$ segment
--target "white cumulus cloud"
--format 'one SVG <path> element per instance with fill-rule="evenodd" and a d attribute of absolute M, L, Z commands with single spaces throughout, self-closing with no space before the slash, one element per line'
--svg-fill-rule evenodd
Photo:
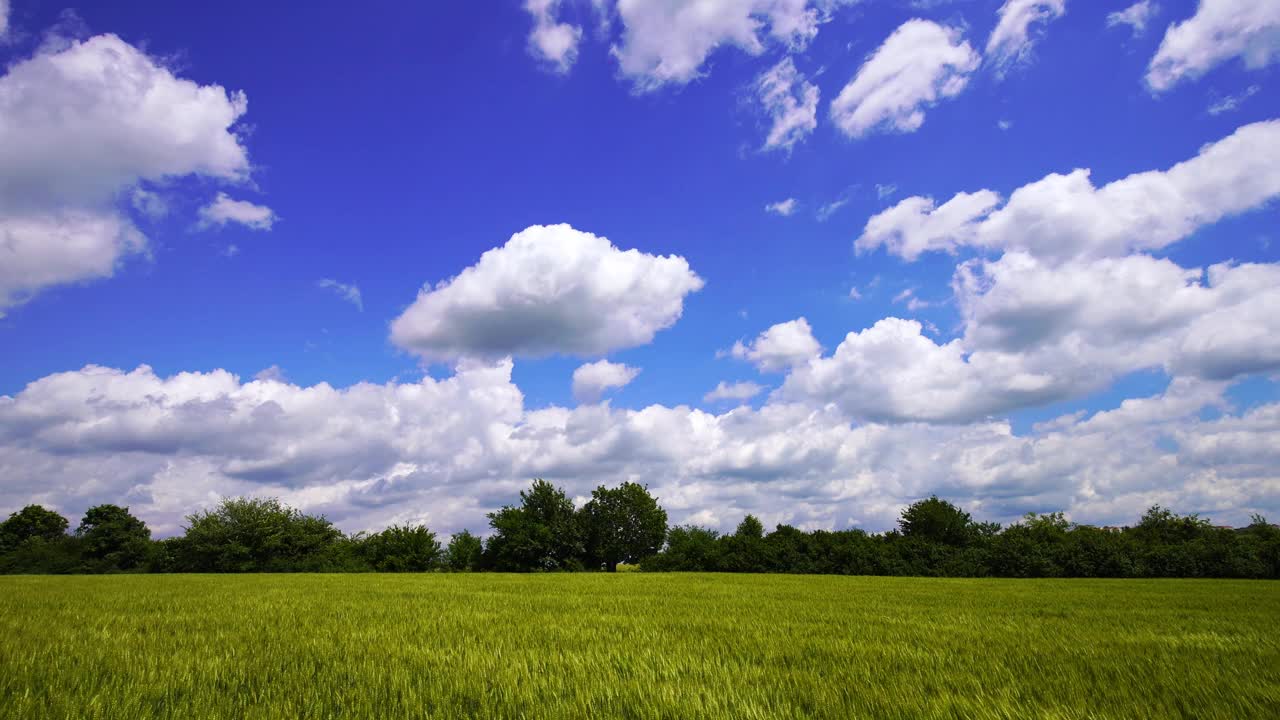
<path fill-rule="evenodd" d="M 525 0 L 524 7 L 533 19 L 534 26 L 530 33 L 528 41 L 529 51 L 534 57 L 544 61 L 557 72 L 566 73 L 571 69 L 577 58 L 579 46 L 583 32 L 581 27 L 557 20 L 557 14 L 562 0 Z"/>
<path fill-rule="evenodd" d="M 819 88 L 807 80 L 796 68 L 792 58 L 788 56 L 758 77 L 755 83 L 756 96 L 771 121 L 771 127 L 763 146 L 764 150 L 780 149 L 788 152 L 798 143 L 803 141 L 817 126 L 816 116 L 819 94 Z"/>
<path fill-rule="evenodd" d="M 20 304 L 46 287 L 111 276 L 123 257 L 147 250 L 146 238 L 128 221 L 115 213 L 69 210 L 28 216 L 14 215 L 0 217 L 0 318 L 6 308 Z"/>
<path fill-rule="evenodd" d="M 999 195 L 986 189 L 975 193 L 959 193 L 939 207 L 932 198 L 916 196 L 909 197 L 869 219 L 854 246 L 860 252 L 869 252 L 883 245 L 889 252 L 910 261 L 927 251 L 952 251 L 958 246 L 972 242 L 977 230 L 977 221 L 987 216 L 1000 202 Z"/>
<path fill-rule="evenodd" d="M 961 36 L 961 32 L 926 20 L 912 19 L 897 28 L 858 70 L 855 76 L 841 91 L 830 107 L 830 118 L 846 136 L 857 138 L 878 130 L 909 132 L 917 130 L 924 122 L 926 109 L 940 100 L 958 95 L 966 87 L 969 75 L 979 66 L 980 57 Z"/>
<path fill-rule="evenodd" d="M 730 400 L 743 401 L 748 400 L 760 394 L 765 388 L 757 383 L 748 381 L 729 383 L 721 380 L 716 387 L 704 395 L 704 402 L 714 402 L 724 400 Z"/>
<path fill-rule="evenodd" d="M 229 223 L 240 224 L 254 230 L 268 231 L 279 219 L 271 208 L 247 201 L 231 199 L 226 193 L 219 192 L 213 201 L 199 210 L 199 227 L 222 227 Z"/>
<path fill-rule="evenodd" d="M 653 90 L 667 84 L 685 84 L 700 76 L 708 58 L 718 47 L 735 46 L 751 55 L 762 55 L 770 41 L 794 48 L 802 48 L 817 34 L 819 24 L 826 18 L 825 8 L 839 3 L 805 0 L 617 0 L 616 11 L 623 25 L 621 40 L 611 48 L 623 75 L 631 79 L 639 91 Z"/>
<path fill-rule="evenodd" d="M 749 511 L 771 524 L 785 522 L 806 528 L 862 526 L 875 530 L 890 528 L 903 505 L 934 491 L 951 498 L 982 519 L 1013 520 L 1028 509 L 1065 509 L 1075 521 L 1107 524 L 1131 522 L 1152 502 L 1209 514 L 1218 522 L 1245 523 L 1250 512 L 1280 513 L 1280 403 L 1231 413 L 1220 383 L 1178 380 L 1162 393 L 1086 417 L 1070 416 L 1018 437 L 1003 420 L 960 425 L 851 423 L 833 408 L 771 401 L 758 410 L 744 405 L 718 415 L 683 406 L 617 410 L 606 405 L 528 409 L 506 363 L 461 366 L 451 377 L 408 383 L 297 386 L 274 375 L 247 383 L 223 370 L 162 376 L 145 367 L 130 371 L 95 367 L 43 377 L 13 396 L 0 396 L 0 515 L 37 501 L 73 517 L 100 501 L 126 504 L 162 536 L 179 532 L 183 516 L 233 494 L 276 496 L 308 512 L 324 513 L 347 531 L 378 529 L 395 522 L 424 522 L 440 533 L 486 529 L 485 513 L 512 501 L 534 476 L 546 478 L 578 496 L 598 485 L 645 478 L 675 523 L 697 522 L 729 530 Z M 1230 412 L 1208 421 L 1198 412 L 1208 405 Z"/>
<path fill-rule="evenodd" d="M 1280 121 L 1272 120 L 1243 126 L 1229 136 L 1203 147 L 1198 155 L 1162 171 L 1139 172 L 1099 187 L 1093 186 L 1088 169 L 1050 175 L 1016 189 L 1001 207 L 998 195 L 989 190 L 959 194 L 939 207 L 930 198 L 910 197 L 870 219 L 856 245 L 862 251 L 882 246 L 909 260 L 929 250 L 951 250 L 964 244 L 1004 250 L 1024 250 L 1043 258 L 1101 257 L 1162 248 L 1213 222 L 1254 208 L 1280 194 Z"/>
<path fill-rule="evenodd" d="M 799 319 L 773 325 L 748 344 L 737 341 L 729 352 L 732 357 L 749 361 L 763 371 L 770 372 L 780 371 L 818 356 L 821 352 L 821 346 L 814 337 L 810 325 L 804 317 Z"/>
<path fill-rule="evenodd" d="M 1187 267 L 1142 253 L 1167 247 L 1211 222 L 1258 207 L 1279 194 L 1280 121 L 1247 124 L 1228 137 L 1203 147 L 1198 155 L 1167 170 L 1138 173 L 1096 189 L 1084 170 L 1052 176 L 1017 189 L 1002 207 L 996 194 L 962 194 L 939 208 L 926 198 L 911 198 L 872 219 L 857 244 L 860 251 L 882 246 L 910 261 L 926 251 L 954 250 L 967 245 L 1002 253 L 993 259 L 984 254 L 959 263 L 951 282 L 962 320 L 961 335 L 943 343 L 928 338 L 919 322 L 890 317 L 847 336 L 831 355 L 793 364 L 778 397 L 808 403 L 834 403 L 851 416 L 874 422 L 973 422 L 1021 408 L 1088 395 L 1132 372 L 1157 368 L 1175 379 L 1214 382 L 1280 369 L 1280 317 L 1267 309 L 1280 304 L 1280 264 L 1221 263 L 1206 267 Z M 915 294 L 903 293 L 897 300 L 913 303 Z"/>
<path fill-rule="evenodd" d="M 1155 55 L 1150 62 L 1146 76 L 1147 85 L 1155 92 L 1165 91 L 1185 79 L 1198 77 L 1214 67 L 1238 56 L 1246 68 L 1255 69 L 1265 67 L 1280 57 L 1280 4 L 1271 0 L 1201 0 L 1195 15 L 1169 27 Z"/>
<path fill-rule="evenodd" d="M 640 369 L 623 364 L 602 360 L 586 364 L 575 369 L 572 376 L 572 391 L 575 399 L 583 403 L 593 403 L 599 401 L 605 391 L 626 386 L 640 373 Z"/>
<path fill-rule="evenodd" d="M 119 207 L 140 183 L 194 174 L 230 182 L 243 181 L 251 171 L 248 156 L 233 127 L 248 108 L 245 96 L 214 85 L 201 85 L 175 76 L 170 70 L 114 35 L 101 35 L 82 41 L 48 44 L 32 57 L 14 62 L 0 78 L 0 234 L 0 311 L 26 301 L 46 287 L 110 276 L 126 257 L 147 251 L 147 241 Z"/>
<path fill-rule="evenodd" d="M 429 360 L 444 361 L 471 356 L 495 358 L 504 356 L 597 355 L 649 343 L 657 332 L 671 326 L 682 315 L 684 298 L 704 285 L 682 256 L 654 256 L 634 249 L 622 251 L 608 239 L 562 225 L 532 226 L 512 236 L 504 246 L 486 251 L 477 263 L 453 277 L 421 290 L 416 300 L 391 325 L 391 341 Z"/>

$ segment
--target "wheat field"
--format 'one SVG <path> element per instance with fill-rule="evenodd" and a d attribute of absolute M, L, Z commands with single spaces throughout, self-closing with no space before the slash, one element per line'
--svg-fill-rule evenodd
<path fill-rule="evenodd" d="M 625 573 L 562 575 L 496 574 L 0 577 L 0 718 L 646 718 L 1276 718 L 1280 710 L 1280 584 L 1243 581 L 1042 581 Z"/>

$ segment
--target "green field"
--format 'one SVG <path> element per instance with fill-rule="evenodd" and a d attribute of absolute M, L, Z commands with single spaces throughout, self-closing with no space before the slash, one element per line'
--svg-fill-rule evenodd
<path fill-rule="evenodd" d="M 4 577 L 0 585 L 0 718 L 437 718 L 482 717 L 788 718 L 919 717 L 976 718 L 1277 718 L 1280 713 L 1280 584 L 1261 581 L 1038 581 L 623 573 L 616 575 L 344 575 Z"/>

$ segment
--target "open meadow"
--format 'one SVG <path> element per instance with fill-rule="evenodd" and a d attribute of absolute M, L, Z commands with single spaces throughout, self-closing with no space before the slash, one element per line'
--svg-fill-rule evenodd
<path fill-rule="evenodd" d="M 459 717 L 866 718 L 1251 718 L 1280 718 L 1280 585 L 1264 581 L 1108 580 L 1003 580 L 623 573 L 528 575 L 482 574 L 0 577 L 0 718 L 455 718 Z"/>

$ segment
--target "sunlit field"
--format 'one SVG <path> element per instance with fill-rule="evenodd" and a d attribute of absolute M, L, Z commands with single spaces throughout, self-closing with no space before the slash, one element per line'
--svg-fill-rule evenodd
<path fill-rule="evenodd" d="M 622 573 L 615 575 L 343 575 L 4 577 L 0 587 L 0 718 L 436 718 L 481 717 L 787 718 L 917 717 L 994 718 L 1276 718 L 1280 710 L 1280 584 L 1263 581 L 1042 581 Z"/>

